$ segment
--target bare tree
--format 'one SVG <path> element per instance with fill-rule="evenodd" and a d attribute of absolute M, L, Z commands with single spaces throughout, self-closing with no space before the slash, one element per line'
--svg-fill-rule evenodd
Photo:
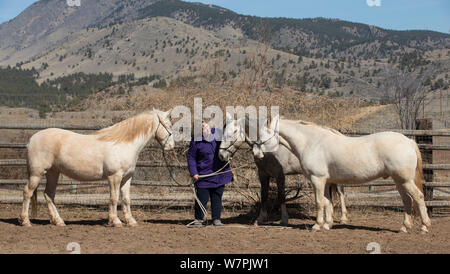
<path fill-rule="evenodd" d="M 435 71 L 434 67 L 429 66 L 419 72 L 415 70 L 401 70 L 393 68 L 387 70 L 388 75 L 385 80 L 382 86 L 384 89 L 387 98 L 394 104 L 399 120 L 402 129 L 415 129 L 415 122 L 418 118 L 422 108 L 430 101 L 426 99 L 430 90 L 425 86 L 425 82 Z"/>

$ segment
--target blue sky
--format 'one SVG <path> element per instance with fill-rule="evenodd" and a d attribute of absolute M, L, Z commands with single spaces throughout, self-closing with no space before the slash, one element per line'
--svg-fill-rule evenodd
<path fill-rule="evenodd" d="M 421 29 L 432 30 L 449 33 L 450 29 L 450 0 L 331 0 L 186 0 L 189 2 L 199 2 L 207 4 L 213 4 L 224 7 L 242 14 L 269 17 L 309 18 L 316 17 L 337 18 L 339 19 L 368 24 L 390 29 L 402 30 L 411 29 Z M 12 19 L 27 7 L 37 0 L 0 0 L 0 23 Z"/>

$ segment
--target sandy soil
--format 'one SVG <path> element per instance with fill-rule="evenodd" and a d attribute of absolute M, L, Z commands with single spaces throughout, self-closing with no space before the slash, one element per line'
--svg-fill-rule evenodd
<path fill-rule="evenodd" d="M 118 228 L 107 227 L 107 208 L 77 207 L 60 207 L 59 211 L 68 226 L 64 227 L 56 227 L 49 224 L 46 208 L 40 206 L 38 216 L 31 227 L 18 226 L 17 218 L 21 206 L 0 204 L 0 253 L 69 253 L 66 246 L 72 242 L 80 243 L 81 253 L 215 253 L 225 254 L 246 253 L 268 253 L 272 254 L 291 253 L 370 253 L 366 249 L 368 244 L 372 242 L 379 243 L 381 253 L 450 253 L 450 219 L 449 215 L 433 217 L 430 233 L 424 235 L 419 232 L 419 224 L 417 219 L 412 232 L 407 234 L 397 232 L 402 220 L 401 212 L 350 209 L 350 221 L 349 225 L 336 224 L 331 231 L 311 232 L 314 218 L 297 213 L 295 209 L 290 209 L 289 227 L 280 227 L 276 220 L 264 226 L 255 227 L 251 225 L 253 215 L 236 212 L 224 212 L 223 217 L 224 227 L 188 228 L 184 225 L 191 221 L 191 212 L 187 210 L 178 210 L 134 209 L 133 212 L 139 223 L 138 227 L 132 228 L 128 227 Z"/>

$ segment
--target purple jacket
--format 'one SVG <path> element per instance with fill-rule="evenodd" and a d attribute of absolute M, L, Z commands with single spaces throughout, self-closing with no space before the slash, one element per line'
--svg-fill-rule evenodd
<path fill-rule="evenodd" d="M 221 141 L 217 141 L 213 138 L 210 142 L 203 138 L 202 141 L 197 141 L 191 140 L 189 149 L 187 155 L 188 168 L 191 176 L 198 174 L 200 175 L 212 173 L 222 168 L 227 163 L 220 160 L 218 154 Z M 233 175 L 231 171 L 226 173 L 198 179 L 194 184 L 199 188 L 215 188 L 226 184 L 233 181 Z M 220 172 L 230 170 L 229 164 Z M 210 133 L 214 136 L 216 129 L 212 128 Z"/>

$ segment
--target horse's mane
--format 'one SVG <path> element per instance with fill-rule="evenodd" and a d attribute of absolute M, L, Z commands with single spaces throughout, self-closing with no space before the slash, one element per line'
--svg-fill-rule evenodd
<path fill-rule="evenodd" d="M 93 134 L 97 136 L 98 140 L 117 143 L 123 142 L 127 143 L 133 141 L 140 136 L 146 135 L 152 125 L 152 121 L 149 116 L 153 114 L 157 114 L 157 109 L 152 111 L 147 111 L 139 114 L 135 116 L 122 121 L 109 127 L 99 130 Z"/>
<path fill-rule="evenodd" d="M 317 123 L 301 120 L 289 120 L 289 121 L 301 124 L 302 125 L 311 126 L 324 129 L 329 131 L 335 134 L 340 136 L 344 136 L 343 134 L 336 130 L 335 129 L 320 125 L 316 124 Z"/>
<path fill-rule="evenodd" d="M 340 136 L 344 136 L 343 134 L 336 130 L 335 129 L 320 125 L 314 124 L 316 123 L 300 120 L 299 119 L 299 123 L 303 125 L 313 126 L 316 127 L 324 129 L 330 131 L 335 134 Z"/>

